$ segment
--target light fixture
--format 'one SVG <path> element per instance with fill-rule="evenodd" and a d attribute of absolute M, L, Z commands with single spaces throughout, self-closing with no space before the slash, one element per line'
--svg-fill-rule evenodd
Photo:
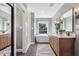
<path fill-rule="evenodd" d="M 50 7 L 54 6 L 54 3 L 50 3 L 49 5 Z"/>
<path fill-rule="evenodd" d="M 77 12 L 79 11 L 79 7 L 78 7 L 74 9 L 76 13 Z"/>
<path fill-rule="evenodd" d="M 61 22 L 63 20 L 63 16 L 61 16 L 60 18 Z"/>
<path fill-rule="evenodd" d="M 63 16 L 61 16 L 60 19 L 60 23 L 63 23 Z"/>

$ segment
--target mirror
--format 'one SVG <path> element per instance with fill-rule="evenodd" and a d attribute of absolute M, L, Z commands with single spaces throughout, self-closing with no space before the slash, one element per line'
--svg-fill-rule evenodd
<path fill-rule="evenodd" d="M 61 23 L 61 28 L 62 28 L 67 32 L 72 32 L 73 31 L 73 27 L 72 22 L 73 21 L 72 16 L 73 18 L 72 13 L 72 9 L 71 9 L 64 14 L 63 15 L 63 19 Z"/>
<path fill-rule="evenodd" d="M 11 32 L 12 34 L 11 29 L 11 8 L 8 4 L 2 3 L 0 3 L 0 56 L 11 56 L 11 51 L 12 53 L 11 48 L 11 39 L 12 41 L 11 36 Z"/>

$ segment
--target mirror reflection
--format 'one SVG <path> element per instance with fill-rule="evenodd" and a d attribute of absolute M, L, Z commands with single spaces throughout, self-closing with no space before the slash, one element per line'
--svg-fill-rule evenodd
<path fill-rule="evenodd" d="M 62 15 L 62 19 L 60 21 L 60 26 L 61 24 L 60 28 L 65 30 L 65 32 L 72 32 L 73 30 L 72 26 L 73 28 L 72 23 L 72 19 L 73 21 L 72 16 L 73 18 L 72 13 L 72 9 L 68 11 Z"/>
<path fill-rule="evenodd" d="M 11 54 L 11 7 L 7 4 L 1 4 L 0 2 L 0 56 L 10 56 Z"/>

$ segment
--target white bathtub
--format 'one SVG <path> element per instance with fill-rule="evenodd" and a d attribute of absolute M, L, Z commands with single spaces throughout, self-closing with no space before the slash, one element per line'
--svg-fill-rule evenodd
<path fill-rule="evenodd" d="M 41 35 L 37 36 L 36 37 L 37 42 L 49 42 L 49 40 L 48 36 L 39 36 Z"/>

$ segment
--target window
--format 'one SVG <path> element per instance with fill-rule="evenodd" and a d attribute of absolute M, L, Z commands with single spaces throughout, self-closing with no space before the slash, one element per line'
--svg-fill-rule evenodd
<path fill-rule="evenodd" d="M 48 34 L 48 21 L 38 21 L 38 34 Z"/>
<path fill-rule="evenodd" d="M 47 34 L 47 29 L 46 24 L 39 23 L 39 33 L 42 34 Z"/>

